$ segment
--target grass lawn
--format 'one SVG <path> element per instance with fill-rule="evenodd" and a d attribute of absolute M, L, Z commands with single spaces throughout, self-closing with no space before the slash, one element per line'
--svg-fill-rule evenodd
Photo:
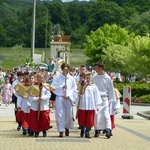
<path fill-rule="evenodd" d="M 0 60 L 0 68 L 1 66 L 4 70 L 9 69 L 11 69 L 16 66 L 23 65 L 24 65 L 22 59 L 23 61 L 23 59 L 28 57 L 29 58 L 31 54 L 31 49 L 29 48 L 24 48 L 21 50 L 13 50 L 13 49 L 9 47 L 10 48 L 6 48 L 0 47 L 0 56 L 4 56 L 4 60 Z M 72 49 L 71 48 L 72 52 L 70 52 L 70 65 L 75 67 L 79 67 L 81 64 L 85 64 L 87 59 L 87 58 L 83 53 L 81 49 Z M 43 48 L 36 48 L 35 50 L 35 54 L 44 54 L 42 53 L 46 50 Z M 48 59 L 50 56 L 50 51 L 47 47 L 47 50 L 46 59 L 48 63 Z"/>
<path fill-rule="evenodd" d="M 78 67 L 82 64 L 86 64 L 86 62 L 88 59 L 88 57 L 84 55 L 82 49 L 72 49 L 71 48 L 72 52 L 70 52 L 70 62 L 71 66 Z"/>

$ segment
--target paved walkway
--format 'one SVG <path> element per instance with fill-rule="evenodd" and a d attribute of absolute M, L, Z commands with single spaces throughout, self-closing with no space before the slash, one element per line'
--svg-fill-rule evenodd
<path fill-rule="evenodd" d="M 150 106 L 132 106 L 131 109 L 131 115 L 133 115 L 135 119 L 121 119 L 121 113 L 117 115 L 116 116 L 116 127 L 113 132 L 113 136 L 109 139 L 102 135 L 98 138 L 93 137 L 94 133 L 94 129 L 91 130 L 91 134 L 92 138 L 91 139 L 81 138 L 79 136 L 80 132 L 81 131 L 77 129 L 78 127 L 77 121 L 75 121 L 75 127 L 74 129 L 70 131 L 70 137 L 58 138 L 58 134 L 54 118 L 54 113 L 51 113 L 51 123 L 54 127 L 48 131 L 48 136 L 45 138 L 42 137 L 42 134 L 40 134 L 39 138 L 24 136 L 21 133 L 21 131 L 16 131 L 17 124 L 16 124 L 14 116 L 14 104 L 10 104 L 10 108 L 6 109 L 5 110 L 4 103 L 0 108 L 0 150 L 82 150 L 80 149 L 89 150 L 148 150 L 150 147 L 150 120 L 146 120 L 146 119 L 136 115 L 137 111 L 146 111 L 150 110 Z"/>

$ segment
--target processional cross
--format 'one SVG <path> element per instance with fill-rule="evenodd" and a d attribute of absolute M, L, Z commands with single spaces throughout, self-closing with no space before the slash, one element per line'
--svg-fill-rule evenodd
<path fill-rule="evenodd" d="M 66 46 L 65 44 L 65 49 L 63 50 L 59 50 L 60 53 L 64 53 L 65 55 L 65 68 L 64 68 L 66 71 L 67 72 L 69 68 L 67 68 L 68 54 L 69 51 L 70 53 L 70 50 L 67 50 L 68 43 Z M 67 85 L 67 73 L 65 73 L 65 85 Z M 65 113 L 65 120 L 66 122 L 67 108 L 66 106 Z M 65 96 L 67 96 L 67 89 L 65 89 Z M 65 105 L 67 106 L 67 101 L 65 101 Z"/>
<path fill-rule="evenodd" d="M 57 50 L 61 53 L 64 53 L 65 55 L 65 68 L 63 69 L 68 70 L 67 66 L 68 60 L 68 52 L 69 52 L 71 51 L 67 49 L 67 46 L 70 44 L 66 44 L 68 45 L 65 45 L 65 49 L 63 50 Z M 67 75 L 65 75 L 65 85 L 67 85 Z"/>

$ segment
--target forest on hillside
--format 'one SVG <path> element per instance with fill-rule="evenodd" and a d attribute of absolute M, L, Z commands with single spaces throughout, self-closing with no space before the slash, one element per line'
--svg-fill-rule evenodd
<path fill-rule="evenodd" d="M 52 34 L 57 34 L 56 28 L 60 28 L 61 32 L 62 30 L 65 35 L 70 35 L 72 44 L 81 46 L 85 41 L 85 37 L 90 34 L 91 31 L 95 31 L 106 24 L 110 25 L 115 24 L 126 29 L 129 33 L 133 33 L 136 35 L 144 36 L 148 33 L 150 33 L 150 0 L 102 0 L 80 1 L 76 0 L 69 2 L 62 2 L 61 0 L 43 1 L 37 0 L 36 17 L 36 26 L 35 47 L 45 47 L 45 36 L 47 32 L 47 41 L 51 40 Z M 17 44 L 26 47 L 30 47 L 31 45 L 32 16 L 33 6 L 33 0 L 0 0 L 0 47 L 11 47 Z M 47 28 L 45 27 L 47 23 Z"/>

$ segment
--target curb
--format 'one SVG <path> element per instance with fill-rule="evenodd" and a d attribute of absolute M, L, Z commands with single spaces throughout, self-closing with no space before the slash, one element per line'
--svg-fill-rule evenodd
<path fill-rule="evenodd" d="M 137 116 L 138 115 L 147 119 L 150 120 L 150 115 L 143 114 L 145 113 L 143 112 L 137 112 Z"/>
<path fill-rule="evenodd" d="M 137 103 L 131 102 L 131 105 L 138 106 L 150 106 L 150 104 L 148 103 Z M 119 102 L 122 104 L 123 104 L 123 102 Z"/>

